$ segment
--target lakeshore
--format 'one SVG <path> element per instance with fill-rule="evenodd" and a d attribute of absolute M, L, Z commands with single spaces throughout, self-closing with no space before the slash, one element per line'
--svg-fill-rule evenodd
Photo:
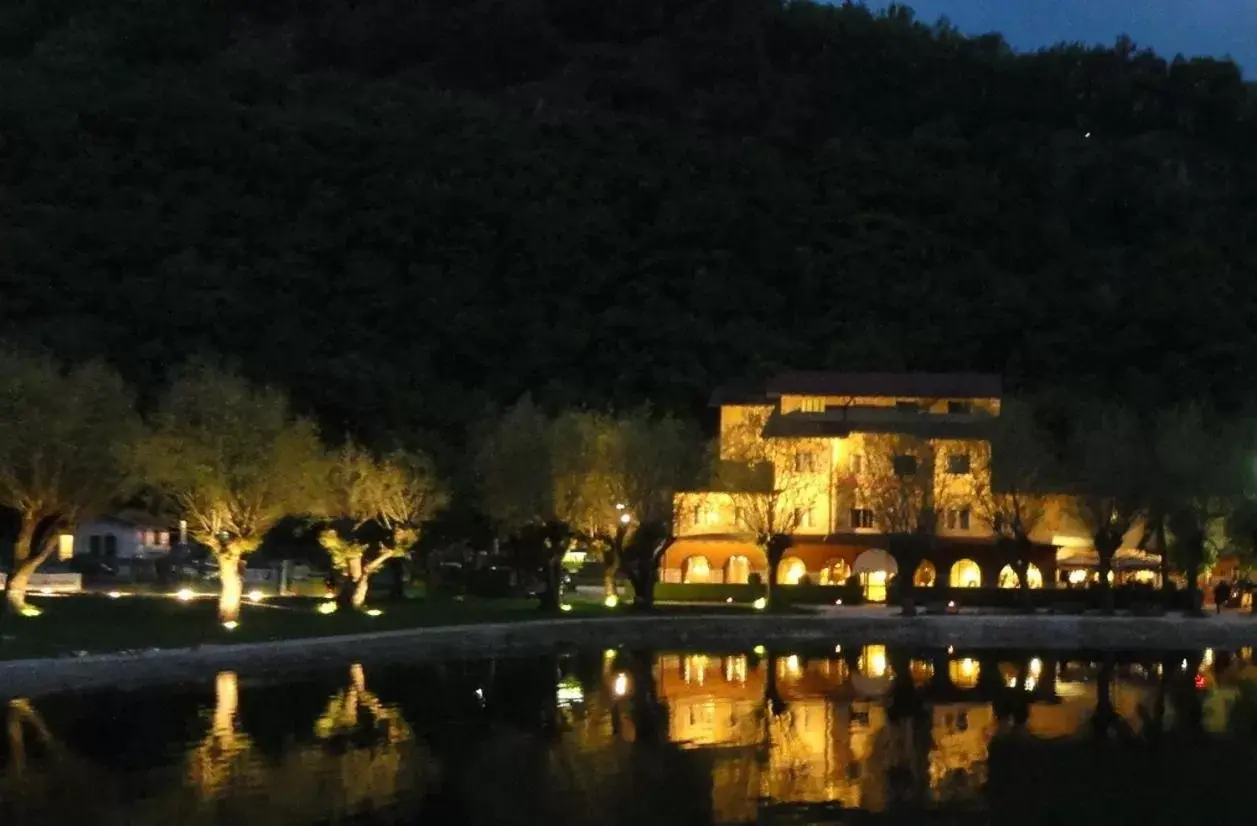
<path fill-rule="evenodd" d="M 1203 618 L 979 615 L 901 617 L 887 609 L 838 609 L 806 614 L 723 613 L 634 615 L 516 619 L 280 640 L 65 657 L 0 661 L 0 697 L 201 680 L 225 669 L 256 678 L 287 676 L 357 662 L 367 664 L 495 656 L 524 656 L 546 651 L 603 649 L 619 647 L 652 649 L 778 647 L 823 643 L 900 645 L 971 650 L 1015 648 L 1042 650 L 1198 650 L 1208 648 L 1238 648 L 1257 644 L 1257 621 L 1245 613 Z"/>

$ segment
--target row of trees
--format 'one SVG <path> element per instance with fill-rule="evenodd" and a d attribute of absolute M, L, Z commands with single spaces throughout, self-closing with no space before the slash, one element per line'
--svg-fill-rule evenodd
<path fill-rule="evenodd" d="M 560 562 L 565 551 L 577 543 L 597 551 L 605 563 L 606 594 L 613 597 L 616 572 L 622 572 L 632 581 L 637 602 L 650 605 L 658 563 L 671 535 L 673 492 L 696 484 L 706 463 L 700 434 L 686 422 L 642 408 L 617 416 L 591 411 L 569 411 L 552 417 L 526 398 L 480 429 L 475 436 L 474 474 L 482 508 L 500 534 L 508 537 L 518 555 L 545 571 L 543 607 L 557 607 Z"/>
<path fill-rule="evenodd" d="M 1117 549 L 1138 528 L 1141 546 L 1172 559 L 1189 581 L 1224 547 L 1243 553 L 1257 547 L 1253 433 L 1247 420 L 1222 420 L 1192 406 L 1143 417 L 1115 405 L 1077 410 L 1065 428 L 1051 428 L 1030 405 L 1009 401 L 981 439 L 949 441 L 898 434 L 864 434 L 859 473 L 840 462 L 800 462 L 800 455 L 827 442 L 760 438 L 770 411 L 749 412 L 738 429 L 723 434 L 723 454 L 716 461 L 696 427 L 645 407 L 618 414 L 581 410 L 550 414 L 526 398 L 472 429 L 463 487 L 523 571 L 543 571 L 542 607 L 557 608 L 561 557 L 575 545 L 594 551 L 605 562 L 607 596 L 614 596 L 616 574 L 628 576 L 640 602 L 650 604 L 659 561 L 672 534 L 673 496 L 679 490 L 713 487 L 733 502 L 737 528 L 765 551 L 770 601 L 779 564 L 810 506 L 821 499 L 860 508 L 887 534 L 902 570 L 911 571 L 937 539 L 943 515 L 964 511 L 994 534 L 1003 556 L 1026 588 L 1031 544 L 1054 514 L 1069 513 L 1085 525 L 1098 552 L 1101 584 L 1106 587 Z M 240 611 L 242 562 L 284 517 L 299 517 L 312 528 L 341 576 L 340 603 L 362 607 L 372 574 L 416 545 L 423 527 L 448 501 L 448 488 L 425 453 L 400 450 L 380 454 L 349 441 L 329 451 L 313 422 L 293 412 L 284 394 L 208 366 L 186 370 L 142 416 L 130 389 L 111 369 L 96 363 L 66 370 L 48 358 L 4 351 L 0 356 L 0 503 L 18 517 L 7 599 L 11 609 L 22 613 L 31 574 L 57 549 L 59 535 L 125 501 L 136 500 L 187 522 L 190 537 L 209 548 L 221 566 L 221 619 L 231 622 Z M 911 576 L 900 580 L 911 607 Z M 960 450 L 964 467 L 950 467 Z"/>
<path fill-rule="evenodd" d="M 173 382 L 147 416 L 140 415 L 133 392 L 111 369 L 98 363 L 67 369 L 47 357 L 0 351 L 0 505 L 16 514 L 17 527 L 6 597 L 11 612 L 33 613 L 25 599 L 32 574 L 58 549 L 58 536 L 126 501 L 143 501 L 160 513 L 186 520 L 189 537 L 211 550 L 221 569 L 220 618 L 225 622 L 237 620 L 242 594 L 242 562 L 283 518 L 298 515 L 320 529 L 319 540 L 342 575 L 341 603 L 359 608 L 365 600 L 369 577 L 388 560 L 410 550 L 422 525 L 445 503 L 446 491 L 427 456 L 400 450 L 378 455 L 350 442 L 331 452 L 325 447 L 314 424 L 293 412 L 285 396 L 274 389 L 253 386 L 235 375 L 206 365 L 189 369 Z"/>
<path fill-rule="evenodd" d="M 11 612 L 32 613 L 25 600 L 32 574 L 56 552 L 60 535 L 126 501 L 140 500 L 157 512 L 187 521 L 189 537 L 211 550 L 221 570 L 220 620 L 236 621 L 242 597 L 241 565 L 281 520 L 295 516 L 311 526 L 341 577 L 339 600 L 344 607 L 362 607 L 372 575 L 417 544 L 423 526 L 448 502 L 448 492 L 427 454 L 402 449 L 380 454 L 350 441 L 329 451 L 313 422 L 295 413 L 284 395 L 210 366 L 192 367 L 175 380 L 146 415 L 139 413 L 133 392 L 110 368 L 97 363 L 67 370 L 47 357 L 1 352 L 0 365 L 0 505 L 15 513 L 18 523 L 6 599 Z M 523 570 L 544 570 L 543 607 L 558 607 L 560 561 L 575 544 L 595 550 L 606 562 L 608 595 L 618 570 L 630 575 L 642 600 L 649 602 L 658 560 L 669 536 L 673 491 L 697 481 L 704 460 L 700 436 L 690 424 L 642 408 L 621 416 L 580 410 L 551 416 L 525 399 L 472 432 L 471 491 Z"/>

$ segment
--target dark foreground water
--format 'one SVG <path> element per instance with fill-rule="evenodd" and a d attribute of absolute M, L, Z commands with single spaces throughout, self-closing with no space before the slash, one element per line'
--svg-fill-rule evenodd
<path fill-rule="evenodd" d="M 227 672 L 203 683 L 133 691 L 35 697 L 8 702 L 0 744 L 0 824 L 165 826 L 352 823 L 609 825 L 742 823 L 1171 824 L 1175 826 L 1257 823 L 1257 674 L 1250 651 L 1078 654 L 999 651 L 917 651 L 867 646 L 842 649 L 687 653 L 629 650 L 365 669 L 357 664 L 289 681 L 252 681 Z"/>

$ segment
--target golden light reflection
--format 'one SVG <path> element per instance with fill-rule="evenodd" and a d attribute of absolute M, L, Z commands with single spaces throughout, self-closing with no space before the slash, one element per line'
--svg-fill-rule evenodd
<path fill-rule="evenodd" d="M 881 678 L 885 676 L 887 671 L 887 654 L 885 646 L 877 645 L 875 646 L 867 646 L 862 650 L 859 667 L 863 675 L 874 678 Z"/>
<path fill-rule="evenodd" d="M 971 657 L 949 661 L 949 677 L 951 681 L 957 688 L 966 689 L 977 687 L 980 674 L 980 664 Z"/>
<path fill-rule="evenodd" d="M 744 684 L 747 678 L 747 658 L 745 655 L 729 656 L 724 659 L 724 674 L 726 682 Z"/>
<path fill-rule="evenodd" d="M 708 664 L 708 657 L 705 655 L 698 654 L 694 655 L 687 655 L 683 661 L 683 678 L 686 684 L 692 684 L 703 685 L 705 681 L 705 674 Z"/>

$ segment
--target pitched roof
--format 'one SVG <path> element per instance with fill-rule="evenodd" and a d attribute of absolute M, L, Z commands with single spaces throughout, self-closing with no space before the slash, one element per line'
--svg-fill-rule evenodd
<path fill-rule="evenodd" d="M 851 373 L 827 371 L 792 371 L 779 374 L 767 382 L 764 389 L 768 396 L 796 395 L 949 398 L 998 398 L 1002 396 L 1002 379 L 999 375 L 975 373 Z"/>

